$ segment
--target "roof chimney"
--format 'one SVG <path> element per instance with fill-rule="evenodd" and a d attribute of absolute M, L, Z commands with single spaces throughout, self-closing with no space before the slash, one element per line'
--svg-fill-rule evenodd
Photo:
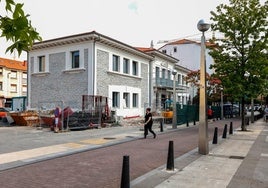
<path fill-rule="evenodd" d="M 153 40 L 151 40 L 150 48 L 154 48 Z"/>

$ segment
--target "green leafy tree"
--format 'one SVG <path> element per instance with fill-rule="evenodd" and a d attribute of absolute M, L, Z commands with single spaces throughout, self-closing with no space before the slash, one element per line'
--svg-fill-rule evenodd
<path fill-rule="evenodd" d="M 23 51 L 29 51 L 35 41 L 36 40 L 40 41 L 42 40 L 35 28 L 32 27 L 31 23 L 28 19 L 29 15 L 24 13 L 23 8 L 23 4 L 19 3 L 16 3 L 12 0 L 0 0 L 1 7 L 5 7 L 6 15 L 0 15 L 0 36 L 6 38 L 6 40 L 11 42 L 13 44 L 6 49 L 6 53 L 8 52 L 13 53 L 14 49 L 15 50 L 17 51 L 20 56 L 22 52 Z"/>
<path fill-rule="evenodd" d="M 212 48 L 210 55 L 214 58 L 215 64 L 211 67 L 215 69 L 216 75 L 222 82 L 225 92 L 232 94 L 236 98 L 240 98 L 241 100 L 242 110 L 245 106 L 245 99 L 256 97 L 261 94 L 264 90 L 265 81 L 267 80 L 267 73 L 268 61 L 267 56 L 268 24 L 267 16 L 268 14 L 268 2 L 260 3 L 260 0 L 230 0 L 228 5 L 222 4 L 216 7 L 216 11 L 211 11 L 212 30 L 224 34 L 224 39 L 214 41 L 217 47 Z M 242 120 L 241 127 L 242 131 L 246 131 L 245 120 L 245 116 L 242 112 Z"/>

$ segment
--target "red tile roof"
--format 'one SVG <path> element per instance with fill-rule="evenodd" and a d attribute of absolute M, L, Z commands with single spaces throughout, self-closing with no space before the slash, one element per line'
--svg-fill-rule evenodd
<path fill-rule="evenodd" d="M 0 67 L 7 67 L 5 68 L 16 70 L 27 71 L 27 62 L 25 61 L 19 61 L 10 59 L 2 58 L 0 56 Z"/>
<path fill-rule="evenodd" d="M 180 39 L 182 40 L 178 40 L 173 42 L 168 43 L 169 45 L 172 44 L 170 45 L 179 44 L 200 44 L 201 42 L 200 41 L 196 41 L 187 39 Z M 215 46 L 215 44 L 208 41 L 206 41 L 206 46 Z"/>
<path fill-rule="evenodd" d="M 156 49 L 152 48 L 140 47 L 134 47 L 137 49 L 144 52 L 154 51 Z"/>
<path fill-rule="evenodd" d="M 180 39 L 182 40 L 178 40 L 167 44 L 188 44 L 199 43 L 197 42 L 192 40 L 184 39 Z"/>

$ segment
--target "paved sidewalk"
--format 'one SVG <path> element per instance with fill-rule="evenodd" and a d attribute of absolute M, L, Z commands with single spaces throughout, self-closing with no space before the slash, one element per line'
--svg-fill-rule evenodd
<path fill-rule="evenodd" d="M 143 138 L 143 130 L 141 125 L 134 126 L 116 127 L 109 128 L 91 129 L 79 131 L 73 131 L 58 133 L 54 133 L 48 128 L 39 129 L 38 127 L 12 126 L 2 125 L 0 132 L 0 143 L 1 147 L 0 152 L 0 171 L 6 170 L 12 168 L 46 160 L 90 150 L 114 145 Z M 176 130 L 172 129 L 172 124 L 165 124 L 163 134 L 181 129 L 186 128 L 186 125 L 180 125 Z M 162 134 L 160 131 L 159 123 L 155 123 L 153 129 L 158 134 Z"/>
<path fill-rule="evenodd" d="M 0 141 L 2 147 L 0 153 L 0 171 L 5 170 L 12 168 L 59 157 L 81 152 L 108 146 L 116 144 L 123 142 L 127 142 L 137 138 L 142 137 L 142 133 L 139 129 L 139 127 L 117 127 L 105 129 L 99 129 L 79 131 L 74 131 L 59 133 L 54 133 L 47 129 L 37 130 L 31 127 L 4 127 L 1 131 L 7 131 L 7 133 L 3 134 L 1 132 L 2 138 Z"/>
<path fill-rule="evenodd" d="M 268 125 L 261 119 L 250 125 L 247 132 L 242 132 L 239 128 L 235 130 L 233 135 L 227 135 L 227 139 L 218 138 L 218 144 L 210 144 L 210 150 L 209 155 L 199 155 L 197 149 L 195 149 L 185 154 L 175 160 L 175 171 L 166 171 L 166 166 L 161 166 L 131 181 L 131 188 L 148 188 L 152 187 L 163 188 L 173 188 L 180 187 L 184 188 L 197 187 L 221 188 L 225 187 L 232 188 L 268 188 L 268 149 L 267 145 L 268 139 Z M 32 128 L 22 127 L 1 127 L 1 132 L 6 132 L 6 134 L 1 134 L 2 139 L 0 157 L 0 170 L 3 174 L 8 169 L 49 159 L 98 148 L 115 145 L 116 144 L 136 140 L 143 137 L 143 133 L 138 125 L 131 127 L 116 127 L 109 129 L 100 129 L 76 132 L 74 131 L 63 133 L 52 133 L 46 130 L 32 130 Z M 160 133 L 157 124 L 154 128 L 158 134 L 166 134 L 170 131 L 178 131 L 176 130 L 171 130 L 171 125 L 165 126 L 164 133 Z M 177 129 L 185 129 L 187 125 L 180 125 Z M 219 121 L 214 124 L 223 124 L 223 122 Z M 4 141 L 10 143 L 4 146 Z M 214 123 L 213 121 L 209 126 Z M 21 138 L 22 142 L 19 142 Z M 7 137 L 2 136 L 7 135 Z"/>
<path fill-rule="evenodd" d="M 268 149 L 267 145 L 268 139 L 268 126 L 262 119 L 247 127 L 248 131 L 244 132 L 240 131 L 240 129 L 235 130 L 233 135 L 228 135 L 227 139 L 222 139 L 218 145 L 210 145 L 212 148 L 208 155 L 199 156 L 197 149 L 175 160 L 175 171 L 167 171 L 165 166 L 160 167 L 149 173 L 132 181 L 130 186 L 133 188 L 148 188 L 152 187 L 161 188 L 197 188 L 195 187 L 204 188 L 226 188 L 224 187 L 233 188 L 268 188 Z M 183 166 L 187 158 L 198 158 L 186 166 Z M 165 180 L 163 178 L 168 173 L 172 173 L 172 176 Z M 163 180 L 160 184 L 154 185 L 157 180 Z"/>

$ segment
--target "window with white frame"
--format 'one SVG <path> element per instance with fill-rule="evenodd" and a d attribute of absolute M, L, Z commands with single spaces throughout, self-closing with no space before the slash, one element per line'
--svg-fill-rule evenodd
<path fill-rule="evenodd" d="M 138 107 L 138 94 L 137 93 L 133 93 L 132 98 L 132 107 Z"/>
<path fill-rule="evenodd" d="M 185 77 L 186 76 L 182 75 L 182 85 L 185 85 L 186 81 L 185 82 Z"/>
<path fill-rule="evenodd" d="M 10 90 L 12 92 L 17 92 L 17 85 L 15 84 L 11 84 L 10 87 L 11 85 Z"/>
<path fill-rule="evenodd" d="M 166 69 L 163 68 L 162 71 L 162 78 L 165 79 L 166 77 Z"/>
<path fill-rule="evenodd" d="M 0 89 L 2 92 L 3 88 L 3 82 L 0 82 Z"/>
<path fill-rule="evenodd" d="M 118 72 L 120 72 L 120 57 L 116 55 L 113 55 L 112 64 L 112 70 Z"/>
<path fill-rule="evenodd" d="M 175 54 L 177 51 L 177 47 L 174 47 L 173 50 Z"/>
<path fill-rule="evenodd" d="M 38 72 L 45 72 L 45 56 L 38 56 Z"/>
<path fill-rule="evenodd" d="M 28 86 L 24 85 L 22 87 L 22 92 L 25 93 L 27 92 L 27 87 Z"/>
<path fill-rule="evenodd" d="M 22 78 L 25 79 L 27 79 L 27 73 L 23 72 L 22 74 Z"/>
<path fill-rule="evenodd" d="M 129 106 L 130 94 L 128 93 L 123 93 L 123 98 L 125 102 L 125 107 L 127 108 L 131 107 Z"/>
<path fill-rule="evenodd" d="M 120 102 L 120 93 L 118 92 L 112 92 L 112 107 L 118 108 L 120 105 L 119 106 Z"/>
<path fill-rule="evenodd" d="M 129 74 L 129 67 L 130 69 L 129 64 L 130 60 L 126 58 L 123 58 L 123 73 L 128 74 Z"/>
<path fill-rule="evenodd" d="M 181 85 L 182 84 L 181 79 L 181 74 L 178 74 L 178 84 Z"/>
<path fill-rule="evenodd" d="M 80 68 L 80 56 L 79 51 L 72 51 L 71 53 L 71 57 L 72 67 L 70 67 L 74 69 L 75 68 Z"/>
<path fill-rule="evenodd" d="M 155 76 L 157 79 L 160 78 L 160 71 L 159 67 L 157 67 L 155 68 L 156 72 Z"/>
<path fill-rule="evenodd" d="M 132 74 L 136 76 L 138 76 L 138 62 L 136 61 L 132 61 Z"/>
<path fill-rule="evenodd" d="M 10 79 L 11 78 L 12 78 L 16 79 L 17 77 L 17 71 L 11 71 Z"/>
<path fill-rule="evenodd" d="M 168 79 L 171 80 L 171 71 L 169 69 L 167 75 L 168 73 Z"/>
<path fill-rule="evenodd" d="M 3 73 L 3 67 L 0 67 L 0 75 L 4 74 Z"/>

